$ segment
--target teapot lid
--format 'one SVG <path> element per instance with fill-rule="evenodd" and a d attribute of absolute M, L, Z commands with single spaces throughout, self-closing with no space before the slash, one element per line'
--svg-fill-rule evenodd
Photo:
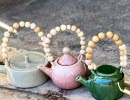
<path fill-rule="evenodd" d="M 45 55 L 42 53 L 34 51 L 25 51 L 27 52 L 23 52 L 16 55 L 10 60 L 10 67 L 11 67 L 16 70 L 25 70 L 38 69 L 36 67 L 41 64 L 45 64 L 45 66 L 48 62 L 48 61 Z"/>
<path fill-rule="evenodd" d="M 58 59 L 58 63 L 61 65 L 66 66 L 75 64 L 78 60 L 76 57 L 71 55 L 70 53 L 70 49 L 66 47 L 63 49 L 63 56 L 62 56 Z"/>

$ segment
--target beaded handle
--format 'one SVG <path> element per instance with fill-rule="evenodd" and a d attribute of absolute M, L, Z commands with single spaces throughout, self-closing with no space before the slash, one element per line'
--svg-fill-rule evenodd
<path fill-rule="evenodd" d="M 50 39 L 55 35 L 61 30 L 62 31 L 70 30 L 77 33 L 78 35 L 79 38 L 80 36 L 80 41 L 81 47 L 80 54 L 85 54 L 85 48 L 86 48 L 85 44 L 85 40 L 84 33 L 78 28 L 74 25 L 70 26 L 72 25 L 61 25 L 59 28 L 58 26 L 53 29 L 51 29 L 49 34 L 47 36 L 43 41 L 44 50 L 48 58 L 48 61 L 52 62 L 54 59 L 54 58 L 51 53 L 50 50 L 49 46 L 51 41 Z"/>
<path fill-rule="evenodd" d="M 41 41 L 42 39 L 44 36 L 43 37 L 44 34 L 38 26 L 37 28 L 35 23 L 26 22 L 22 21 L 21 20 L 18 24 L 17 22 L 13 24 L 13 27 L 11 27 L 8 29 L 9 30 L 4 33 L 4 34 L 2 46 L 2 55 L 6 62 L 7 60 L 8 62 L 7 48 L 8 39 L 13 32 L 14 30 L 18 30 L 20 27 L 24 27 L 33 29 L 35 33 L 38 33 L 38 36 L 41 37 Z"/>
<path fill-rule="evenodd" d="M 110 38 L 115 41 L 116 45 L 119 46 L 120 54 L 120 66 L 122 67 L 126 67 L 127 63 L 127 56 L 126 55 L 127 53 L 125 43 L 124 45 L 122 41 L 117 34 L 113 34 L 112 32 L 107 32 L 105 36 L 105 34 L 101 32 L 101 33 L 98 34 L 98 36 L 93 36 L 92 40 L 88 42 L 88 47 L 86 49 L 86 59 L 88 60 L 85 61 L 88 66 L 88 67 L 90 70 L 94 69 L 95 71 L 96 67 L 96 66 L 93 62 L 92 64 L 93 53 L 93 49 L 96 43 L 105 38 L 105 37 Z"/>

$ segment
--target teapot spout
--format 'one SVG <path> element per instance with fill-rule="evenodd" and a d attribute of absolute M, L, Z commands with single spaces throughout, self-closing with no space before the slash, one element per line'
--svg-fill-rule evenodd
<path fill-rule="evenodd" d="M 90 81 L 88 80 L 90 79 L 86 79 L 80 76 L 79 75 L 76 79 L 76 81 L 80 82 L 82 84 L 87 88 L 89 88 Z"/>

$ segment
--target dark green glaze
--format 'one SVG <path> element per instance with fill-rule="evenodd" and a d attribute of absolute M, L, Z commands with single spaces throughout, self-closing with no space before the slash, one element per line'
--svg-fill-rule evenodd
<path fill-rule="evenodd" d="M 122 95 L 123 97 L 123 93 L 120 91 L 117 83 L 119 82 L 121 88 L 124 89 L 124 75 L 122 71 L 122 68 L 121 67 L 117 68 L 109 65 L 103 65 L 99 67 L 98 67 L 96 71 L 92 70 L 92 74 L 86 79 L 82 77 L 77 77 L 76 80 L 83 84 L 87 89 L 88 87 L 88 89 L 95 98 L 99 100 L 115 100 L 121 97 Z"/>

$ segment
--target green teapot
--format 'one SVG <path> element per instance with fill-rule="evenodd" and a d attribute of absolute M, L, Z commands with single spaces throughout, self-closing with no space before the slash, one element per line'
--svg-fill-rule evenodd
<path fill-rule="evenodd" d="M 98 34 L 98 36 L 94 36 L 91 41 L 88 42 L 88 47 L 86 49 L 86 58 L 87 60 L 85 61 L 92 73 L 88 78 L 86 78 L 79 76 L 76 78 L 76 82 L 77 81 L 84 85 L 91 93 L 93 97 L 99 100 L 115 100 L 123 96 L 124 93 L 126 93 L 130 95 L 130 90 L 129 92 L 126 88 L 125 90 L 124 79 L 123 67 L 126 67 L 127 63 L 126 51 L 126 47 L 123 43 L 122 41 L 117 34 L 113 34 L 112 32 L 107 32 L 106 36 L 105 34 L 101 32 L 101 33 Z M 105 38 L 106 37 L 111 38 L 115 41 L 117 46 L 119 46 L 120 52 L 120 67 L 116 67 L 109 65 L 102 65 L 97 68 L 96 67 L 96 66 L 93 62 L 92 64 L 93 53 L 93 49 L 96 43 Z"/>

